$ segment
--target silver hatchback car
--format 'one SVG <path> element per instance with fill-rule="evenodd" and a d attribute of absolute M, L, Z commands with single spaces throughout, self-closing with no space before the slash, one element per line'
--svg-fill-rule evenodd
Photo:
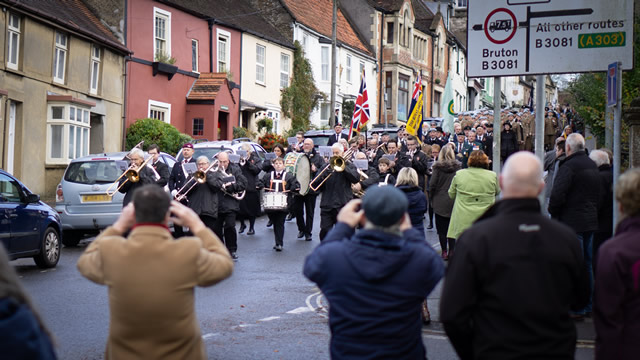
<path fill-rule="evenodd" d="M 55 209 L 60 216 L 64 234 L 62 242 L 65 246 L 75 246 L 87 234 L 94 234 L 114 223 L 121 213 L 124 194 L 118 192 L 111 198 L 105 191 L 116 181 L 123 171 L 122 166 L 118 162 L 122 161 L 127 152 L 116 152 L 84 156 L 74 160 L 69 164 L 60 183 L 57 188 Z M 162 152 L 160 157 L 169 167 L 170 171 L 176 160 L 170 155 Z"/>

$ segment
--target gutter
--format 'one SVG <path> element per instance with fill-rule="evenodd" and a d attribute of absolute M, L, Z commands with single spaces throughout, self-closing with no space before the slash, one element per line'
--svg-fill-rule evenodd
<path fill-rule="evenodd" d="M 382 89 L 383 89 L 383 52 L 384 24 L 385 26 L 384 17 L 385 13 L 381 11 L 381 20 L 380 43 L 380 47 L 379 51 L 380 57 L 380 65 L 379 78 L 380 76 L 379 85 L 379 113 L 378 111 L 379 116 L 378 123 L 380 124 L 381 116 L 385 110 L 385 105 L 383 100 L 384 96 Z M 385 124 L 387 120 L 386 117 L 386 113 L 384 114 Z"/>
<path fill-rule="evenodd" d="M 213 74 L 213 26 L 215 22 L 215 20 L 211 18 L 207 19 L 209 34 L 209 56 L 210 68 L 209 72 Z"/>

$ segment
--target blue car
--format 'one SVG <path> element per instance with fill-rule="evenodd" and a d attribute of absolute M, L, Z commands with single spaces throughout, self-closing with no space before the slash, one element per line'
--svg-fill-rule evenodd
<path fill-rule="evenodd" d="M 0 170 L 0 239 L 7 250 L 11 259 L 33 257 L 37 266 L 43 268 L 55 267 L 59 261 L 61 246 L 61 224 L 59 215 L 52 208 L 41 201 L 39 195 L 33 193 L 23 184 L 7 172 Z"/>

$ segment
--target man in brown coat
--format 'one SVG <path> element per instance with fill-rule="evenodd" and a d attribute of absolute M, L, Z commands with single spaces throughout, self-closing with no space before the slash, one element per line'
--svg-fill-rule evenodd
<path fill-rule="evenodd" d="M 77 266 L 82 275 L 95 283 L 109 285 L 110 317 L 110 327 L 105 359 L 129 359 L 134 358 L 157 359 L 206 359 L 206 354 L 194 308 L 194 286 L 210 286 L 230 276 L 233 268 L 233 262 L 228 251 L 216 235 L 204 225 L 195 212 L 170 198 L 159 186 L 147 185 L 137 190 L 133 197 L 133 202 L 126 207 L 117 221 L 98 236 L 79 259 Z M 188 227 L 195 236 L 174 239 L 166 225 L 170 220 L 176 225 Z M 121 236 L 130 229 L 128 238 Z"/>

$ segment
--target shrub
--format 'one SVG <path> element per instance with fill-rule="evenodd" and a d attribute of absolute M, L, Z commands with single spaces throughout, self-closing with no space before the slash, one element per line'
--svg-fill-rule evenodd
<path fill-rule="evenodd" d="M 162 151 L 175 155 L 180 149 L 183 144 L 192 141 L 191 137 L 178 131 L 174 126 L 157 119 L 147 118 L 138 120 L 127 129 L 126 142 L 127 151 L 141 141 L 144 141 L 143 150 L 146 150 L 148 146 L 155 143 L 159 146 Z"/>
<path fill-rule="evenodd" d="M 273 127 L 273 119 L 272 119 L 268 117 L 263 117 L 256 122 L 258 132 L 260 133 L 263 129 L 266 130 L 267 133 L 270 132 Z"/>
<path fill-rule="evenodd" d="M 272 151 L 274 146 L 279 143 L 280 144 L 286 148 L 287 146 L 286 139 L 282 136 L 276 134 L 270 133 L 266 133 L 265 135 L 258 138 L 258 142 L 266 151 L 270 152 Z"/>

